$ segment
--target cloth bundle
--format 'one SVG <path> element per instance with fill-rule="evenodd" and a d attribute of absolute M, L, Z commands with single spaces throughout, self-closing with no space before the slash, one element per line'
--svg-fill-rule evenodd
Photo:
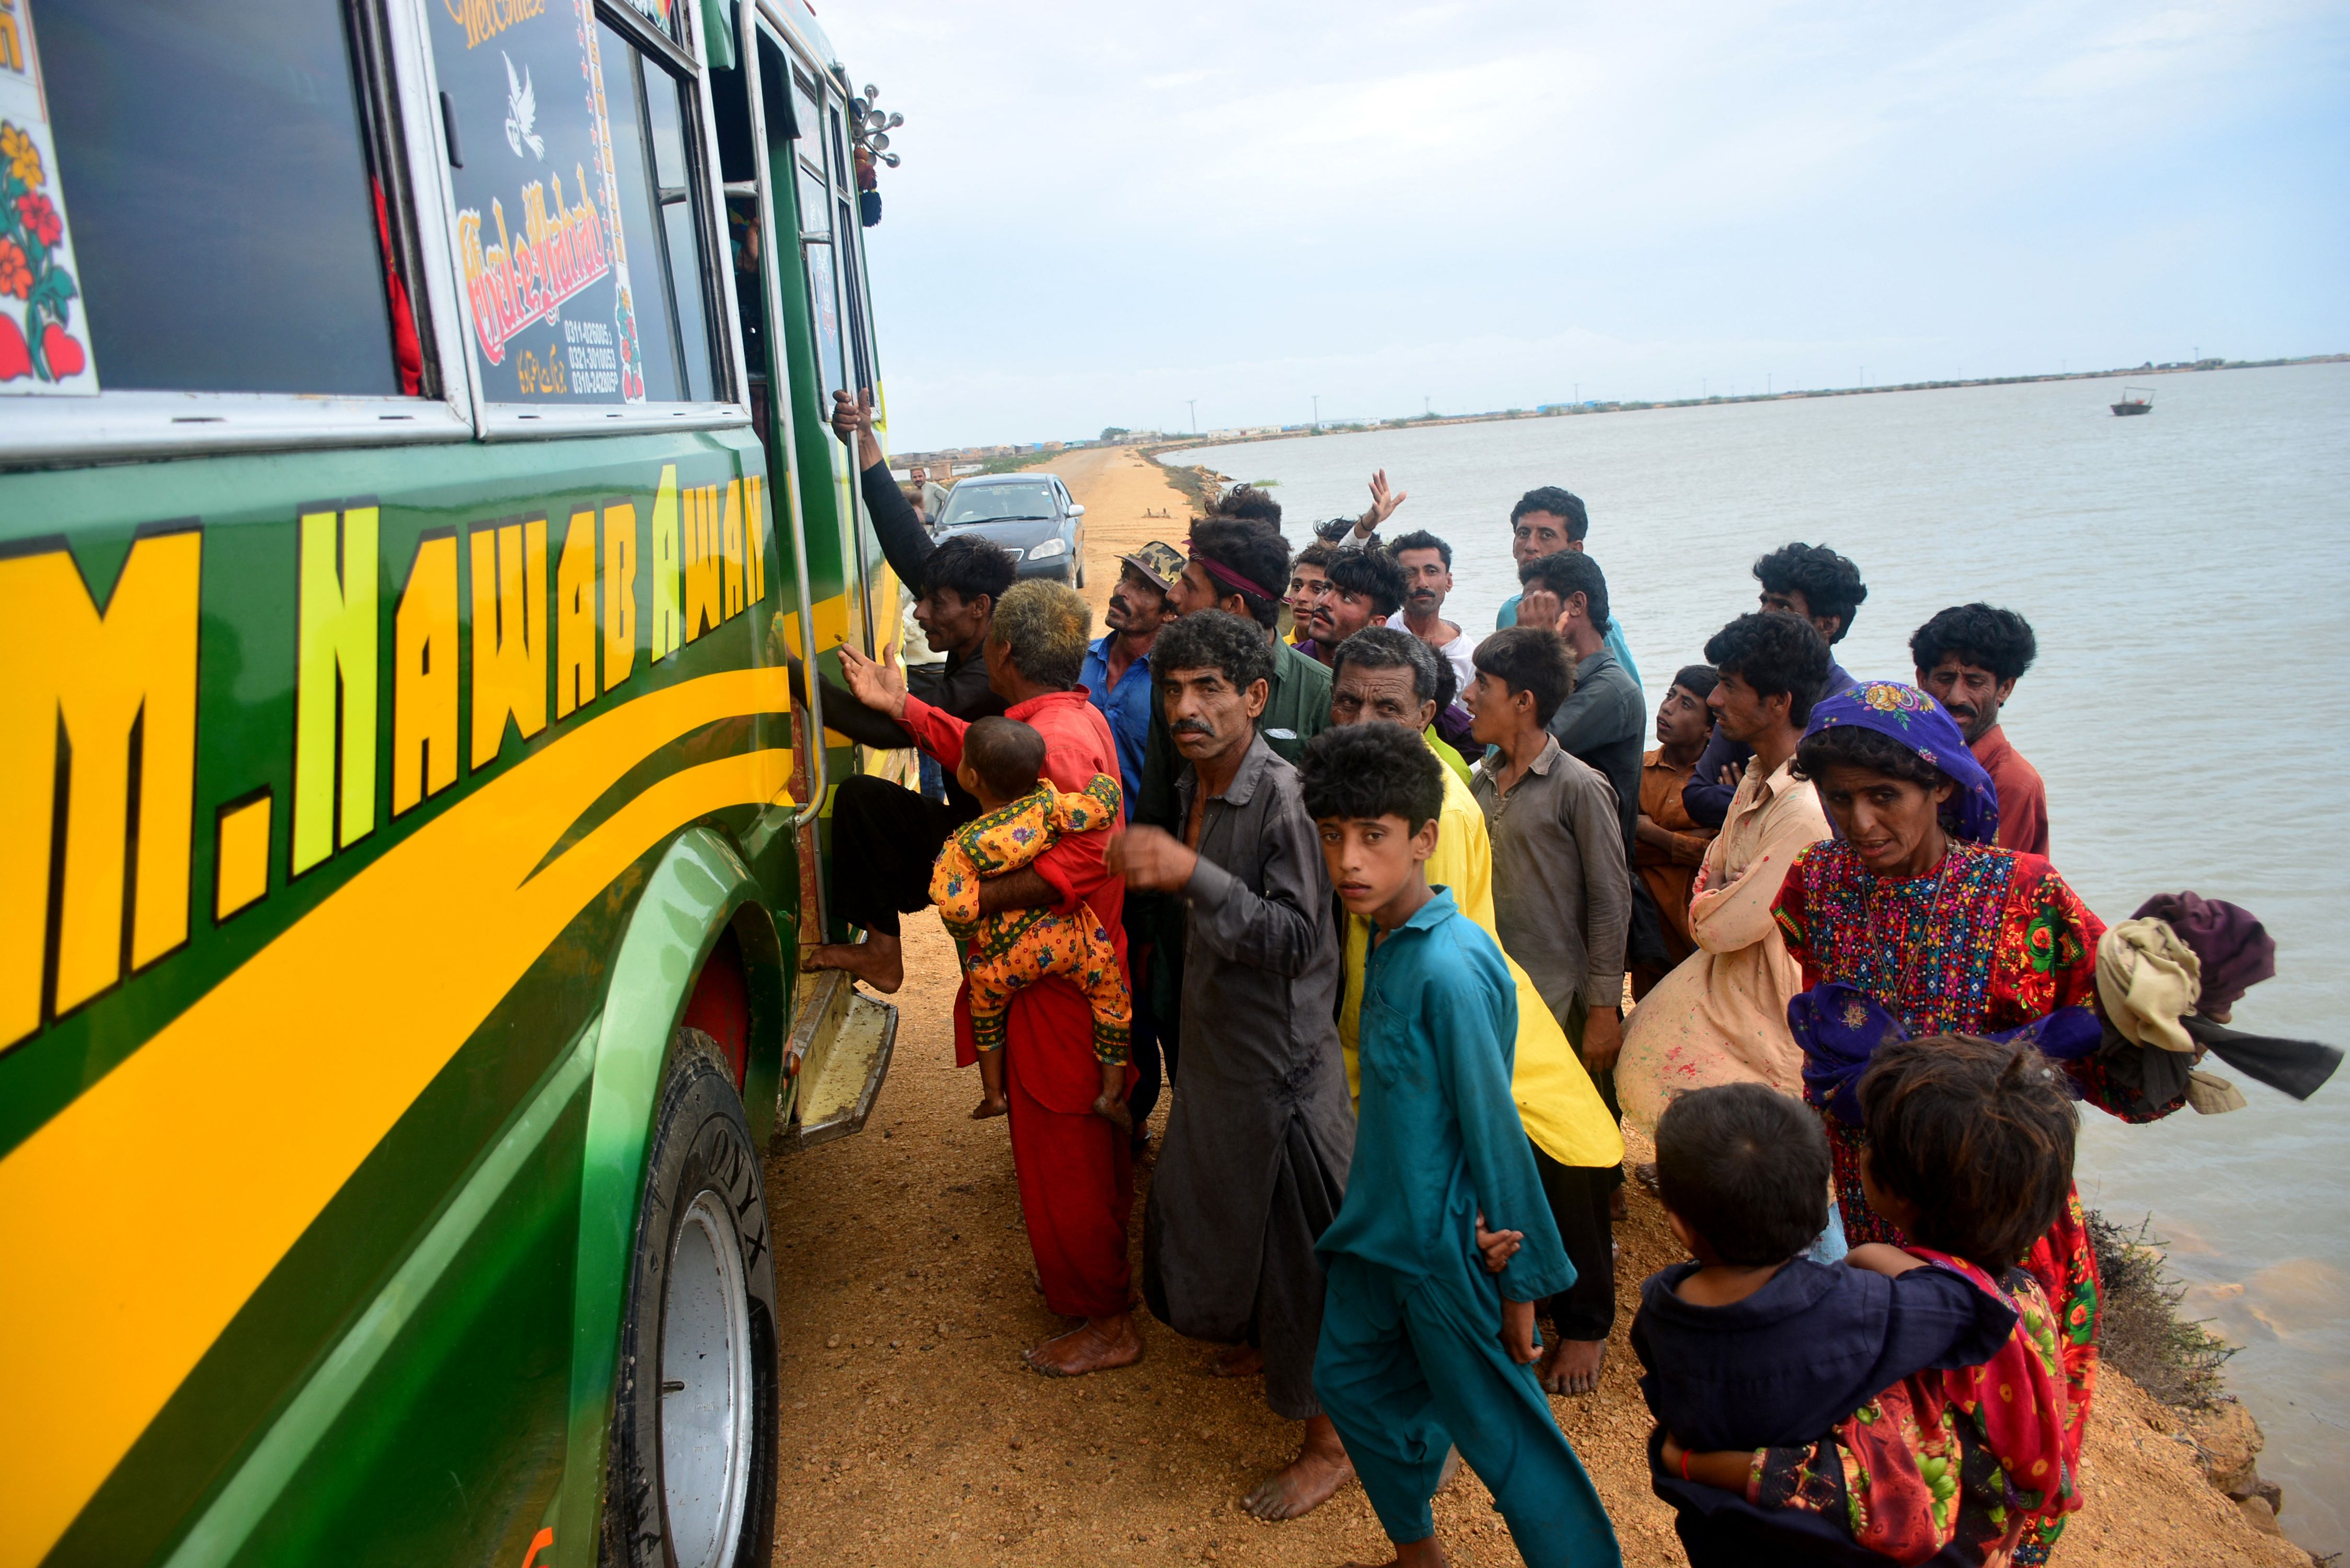
<path fill-rule="evenodd" d="M 2186 892 L 2156 896 L 2141 906 L 2137 915 L 2107 929 L 2098 947 L 2095 975 L 2106 1033 L 2096 1055 L 2107 1073 L 2158 1105 L 2184 1097 L 2200 1114 L 2223 1114 L 2247 1103 L 2231 1083 L 2192 1065 L 2205 1049 L 2259 1081 L 2304 1101 L 2327 1081 L 2342 1061 L 2343 1053 L 2323 1044 L 2240 1033 L 2218 1022 L 2251 985 L 2274 974 L 2274 945 L 2258 920 L 2241 907 Z"/>

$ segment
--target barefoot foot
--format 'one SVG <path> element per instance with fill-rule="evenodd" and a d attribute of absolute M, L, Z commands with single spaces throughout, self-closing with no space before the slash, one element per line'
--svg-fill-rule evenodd
<path fill-rule="evenodd" d="M 863 942 L 823 944 L 804 950 L 800 968 L 807 973 L 829 970 L 842 970 L 883 993 L 893 993 L 901 988 L 904 977 L 901 943 L 898 938 L 870 932 Z"/>
<path fill-rule="evenodd" d="M 1211 1375 L 1221 1378 L 1243 1378 L 1260 1376 L 1264 1368 L 1262 1355 L 1256 1347 L 1243 1345 L 1230 1347 L 1219 1355 L 1211 1367 Z"/>
<path fill-rule="evenodd" d="M 1547 1346 L 1538 1366 L 1538 1381 L 1547 1394 L 1582 1396 L 1596 1391 L 1605 1360 L 1606 1342 L 1560 1339 Z"/>
<path fill-rule="evenodd" d="M 1354 1475 L 1354 1469 L 1328 1417 L 1323 1416 L 1309 1419 L 1298 1455 L 1289 1465 L 1260 1483 L 1243 1501 L 1246 1511 L 1261 1521 L 1273 1521 L 1299 1518 L 1321 1505 Z"/>
<path fill-rule="evenodd" d="M 1122 1313 L 1111 1317 L 1087 1319 L 1083 1324 L 1024 1353 L 1024 1360 L 1033 1369 L 1048 1376 L 1078 1376 L 1133 1365 L 1142 1358 L 1142 1345 L 1129 1314 Z"/>
<path fill-rule="evenodd" d="M 983 1096 L 983 1099 L 970 1115 L 972 1119 L 983 1119 L 1008 1115 L 1008 1097 L 1001 1095 Z"/>

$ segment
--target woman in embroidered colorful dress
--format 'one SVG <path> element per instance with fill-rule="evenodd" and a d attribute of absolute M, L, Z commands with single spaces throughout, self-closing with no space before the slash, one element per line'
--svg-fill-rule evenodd
<path fill-rule="evenodd" d="M 1908 1037 L 2052 1032 L 2096 1038 L 2095 956 L 2103 925 L 2043 857 L 1995 847 L 1997 794 L 1950 716 L 1927 694 L 1907 686 L 1872 682 L 1817 703 L 1796 756 L 1795 773 L 1813 781 L 1838 836 L 1805 848 L 1792 864 L 1773 910 L 1806 992 L 1834 981 L 1882 1008 Z M 2068 1397 L 2066 1451 L 2075 1455 L 2094 1388 L 2098 1282 L 2077 1197 L 2025 1260 L 2059 1315 Z M 1860 1180 L 1861 1127 L 1835 1109 L 1806 1038 L 1806 1088 L 1828 1131 L 1839 1208 L 1849 1241 L 1904 1244 L 1907 1238 L 1866 1204 Z M 2127 1120 L 2152 1120 L 2185 1102 L 2152 1106 L 2132 1096 L 2084 1057 L 2060 1063 L 2083 1097 Z M 2025 1543 L 2043 1552 L 2077 1497 L 2050 1497 Z"/>

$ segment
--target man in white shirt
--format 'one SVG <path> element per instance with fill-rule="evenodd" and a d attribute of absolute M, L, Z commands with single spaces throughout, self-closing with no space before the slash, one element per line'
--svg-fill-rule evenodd
<path fill-rule="evenodd" d="M 1407 586 L 1403 609 L 1405 627 L 1446 659 L 1455 670 L 1458 691 L 1466 691 L 1474 684 L 1473 646 L 1461 627 L 1440 618 L 1440 611 L 1453 586 L 1451 568 L 1452 551 L 1448 542 L 1420 529 L 1398 537 L 1389 549 L 1404 573 Z"/>

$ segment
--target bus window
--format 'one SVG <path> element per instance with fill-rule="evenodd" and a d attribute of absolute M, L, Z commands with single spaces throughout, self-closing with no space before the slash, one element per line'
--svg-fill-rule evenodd
<path fill-rule="evenodd" d="M 799 172 L 799 213 L 803 234 L 822 235 L 827 233 L 827 222 L 829 202 L 825 182 L 821 175 L 803 166 Z"/>
<path fill-rule="evenodd" d="M 848 287 L 844 291 L 847 314 L 847 340 L 858 386 L 869 387 L 875 383 L 868 362 L 864 311 L 858 286 L 858 270 L 853 265 L 848 268 Z M 847 255 L 858 232 L 858 226 L 848 203 L 845 201 L 837 205 L 836 232 Z"/>
<path fill-rule="evenodd" d="M 793 117 L 792 135 L 808 144 L 806 151 L 820 161 L 821 158 L 819 128 L 822 122 L 813 88 L 796 69 L 791 72 L 792 93 L 791 103 Z"/>
<path fill-rule="evenodd" d="M 832 405 L 832 393 L 846 387 L 833 251 L 830 244 L 818 241 L 805 244 L 806 276 L 815 331 L 821 383 L 819 407 L 828 411 Z"/>
<path fill-rule="evenodd" d="M 460 274 L 472 315 L 473 351 L 490 402 L 607 404 L 714 400 L 731 395 L 717 373 L 702 256 L 707 194 L 694 158 L 696 116 L 683 96 L 688 85 L 609 20 L 585 33 L 567 11 L 436 5 L 424 7 L 449 125 Z M 654 19 L 675 20 L 672 4 Z"/>
<path fill-rule="evenodd" d="M 690 177 L 683 128 L 692 122 L 680 98 L 685 88 L 650 57 L 639 54 L 608 24 L 601 26 L 610 136 L 619 179 L 621 227 L 638 296 L 637 322 L 645 342 L 646 396 L 654 400 L 708 400 L 712 398 L 711 335 L 702 302 L 698 184 Z"/>
<path fill-rule="evenodd" d="M 716 400 L 712 374 L 711 339 L 702 284 L 699 206 L 686 146 L 684 127 L 691 122 L 681 100 L 685 87 L 646 62 L 642 71 L 648 131 L 652 149 L 677 337 L 686 374 L 686 398 L 694 401 Z"/>
<path fill-rule="evenodd" d="M 71 222 L 80 296 L 73 315 L 88 327 L 102 386 L 124 389 L 399 396 L 384 257 L 389 240 L 379 236 L 355 72 L 339 7 L 301 0 L 250 0 L 230 6 L 158 6 L 140 0 L 84 0 L 40 9 L 38 39 L 57 137 L 57 176 Z"/>

